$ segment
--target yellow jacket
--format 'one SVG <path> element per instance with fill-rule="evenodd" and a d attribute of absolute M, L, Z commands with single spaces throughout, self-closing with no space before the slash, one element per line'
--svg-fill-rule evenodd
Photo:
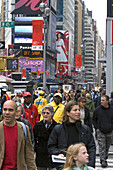
<path fill-rule="evenodd" d="M 34 104 L 37 108 L 38 110 L 38 114 L 41 114 L 42 110 L 43 107 L 47 105 L 47 101 L 44 97 L 43 99 L 43 96 L 39 96 L 36 100 L 35 98 Z"/>
<path fill-rule="evenodd" d="M 62 123 L 63 112 L 64 110 L 64 105 L 60 103 L 61 104 L 57 105 L 56 104 L 53 100 L 52 102 L 47 105 L 49 105 L 53 106 L 55 114 L 54 112 L 54 114 L 53 119 L 58 123 Z M 42 117 L 42 116 L 42 114 L 40 120 L 44 119 Z M 56 109 L 57 109 L 57 110 L 56 111 Z"/>

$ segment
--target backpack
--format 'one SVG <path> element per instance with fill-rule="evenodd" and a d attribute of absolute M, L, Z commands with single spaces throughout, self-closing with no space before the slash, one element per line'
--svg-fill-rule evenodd
<path fill-rule="evenodd" d="M 22 122 L 18 121 L 22 126 L 23 130 L 24 130 L 25 140 L 26 142 L 27 138 L 27 129 L 26 125 Z"/>

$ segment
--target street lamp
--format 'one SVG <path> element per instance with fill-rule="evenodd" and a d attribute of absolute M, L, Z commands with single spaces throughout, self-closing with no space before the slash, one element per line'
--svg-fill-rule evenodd
<path fill-rule="evenodd" d="M 44 3 L 44 0 L 42 0 L 42 3 L 40 3 L 39 7 L 42 12 L 43 12 L 43 21 L 44 35 L 44 41 L 43 56 L 43 89 L 46 89 L 46 77 L 45 73 L 46 69 L 46 40 L 45 42 L 46 38 L 46 32 L 45 31 L 47 27 L 46 26 L 46 21 L 47 15 L 48 17 L 50 13 L 50 9 L 46 6 L 48 5 Z"/>
<path fill-rule="evenodd" d="M 32 66 L 36 68 L 36 91 L 37 89 L 37 84 L 38 76 L 37 75 L 38 69 L 40 66 L 41 65 L 36 65 L 38 64 Z"/>
<path fill-rule="evenodd" d="M 82 66 L 84 66 L 84 62 L 85 52 L 86 45 L 85 47 L 86 38 L 83 38 L 82 40 L 82 44 L 80 46 L 82 53 Z"/>

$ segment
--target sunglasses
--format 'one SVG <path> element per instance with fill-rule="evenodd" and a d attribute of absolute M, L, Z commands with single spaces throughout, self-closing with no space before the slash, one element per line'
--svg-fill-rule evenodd
<path fill-rule="evenodd" d="M 46 114 L 49 115 L 51 113 L 49 112 L 42 112 L 42 114 Z"/>

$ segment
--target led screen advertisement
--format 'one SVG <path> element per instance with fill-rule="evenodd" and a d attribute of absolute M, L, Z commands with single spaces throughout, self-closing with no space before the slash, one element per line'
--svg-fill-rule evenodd
<path fill-rule="evenodd" d="M 11 13 L 16 14 L 37 14 L 41 13 L 39 6 L 42 1 L 43 0 L 15 0 L 15 10 Z M 48 4 L 48 0 L 44 0 L 44 3 L 47 4 Z"/>
<path fill-rule="evenodd" d="M 41 58 L 36 59 L 38 58 L 30 58 L 26 60 L 26 58 L 20 57 L 19 58 L 19 67 L 22 68 L 27 69 L 31 69 L 31 72 L 36 72 L 36 66 L 37 64 L 39 71 L 40 69 L 40 73 L 44 72 L 43 71 L 43 59 Z"/>
<path fill-rule="evenodd" d="M 65 75 L 68 75 L 68 62 L 69 46 L 69 31 L 65 30 L 67 31 L 60 30 L 58 31 L 56 31 L 56 48 L 57 52 L 56 56 L 57 60 L 55 67 L 55 71 L 56 75 L 63 75 L 61 74 Z"/>
<path fill-rule="evenodd" d="M 15 27 L 14 32 L 15 30 L 14 44 L 14 48 L 20 49 L 20 45 L 25 46 L 33 47 L 32 46 L 33 40 L 32 36 L 33 38 L 33 22 L 35 21 L 39 22 L 43 22 L 43 17 L 15 17 Z M 37 37 L 43 37 L 42 36 L 42 31 L 37 34 L 41 35 Z M 40 38 L 41 41 L 42 38 Z"/>

